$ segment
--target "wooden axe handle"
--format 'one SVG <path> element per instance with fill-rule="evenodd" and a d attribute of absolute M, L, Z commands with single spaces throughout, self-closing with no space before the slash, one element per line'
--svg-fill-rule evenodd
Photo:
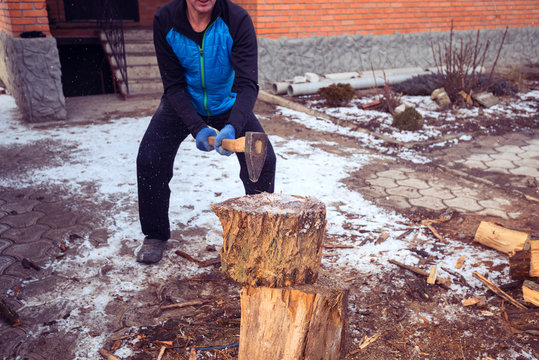
<path fill-rule="evenodd" d="M 245 152 L 245 137 L 241 137 L 239 138 L 234 140 L 230 139 L 223 139 L 222 143 L 222 147 L 227 150 L 235 152 Z M 211 146 L 214 146 L 215 141 L 215 137 L 214 136 L 210 136 L 209 138 L 208 136 L 208 141 Z"/>

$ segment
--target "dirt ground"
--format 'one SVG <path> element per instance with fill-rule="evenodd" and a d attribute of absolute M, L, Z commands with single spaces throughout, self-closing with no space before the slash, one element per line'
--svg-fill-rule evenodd
<path fill-rule="evenodd" d="M 490 306 L 480 305 L 465 308 L 460 304 L 463 299 L 444 286 L 426 284 L 423 278 L 405 270 L 381 273 L 368 277 L 353 268 L 348 273 L 354 280 L 350 282 L 349 305 L 349 329 L 345 344 L 344 359 L 435 359 L 454 360 L 477 359 L 512 359 L 521 360 L 539 358 L 539 309 L 518 310 L 489 291 L 468 284 L 464 278 L 455 272 L 451 280 L 468 289 L 467 296 L 484 297 Z M 112 337 L 104 348 L 112 350 L 128 345 L 134 352 L 129 360 L 155 359 L 163 346 L 168 348 L 162 359 L 188 359 L 186 349 L 197 346 L 197 359 L 236 359 L 240 322 L 239 285 L 222 277 L 218 265 L 208 267 L 204 276 L 187 279 L 178 279 L 164 287 L 150 287 L 152 296 L 160 304 L 168 305 L 179 291 L 183 298 L 194 300 L 196 305 L 167 310 L 156 310 L 164 321 L 162 325 L 131 330 L 129 334 L 122 333 Z M 327 140 L 323 150 L 338 153 L 342 147 L 350 148 L 361 146 L 356 139 L 334 134 L 314 131 L 280 118 L 273 105 L 258 102 L 255 111 L 262 119 L 266 132 L 279 136 L 308 140 L 314 137 Z M 453 212 L 449 221 L 438 225 L 438 229 L 443 236 L 464 243 L 471 244 L 479 220 L 491 220 L 503 224 L 503 219 L 479 217 Z M 488 131 L 492 134 L 503 134 L 518 125 L 522 130 L 539 128 L 538 118 L 493 119 L 483 116 L 479 122 L 458 123 L 464 132 L 475 133 Z M 528 209 L 518 209 L 529 215 L 506 224 L 512 228 L 533 229 L 532 237 L 539 238 L 539 227 L 533 222 L 537 207 L 530 204 Z M 410 249 L 416 253 L 419 264 L 425 268 L 435 265 L 438 254 L 444 252 L 443 244 L 435 249 L 437 253 L 429 253 L 418 243 L 410 242 Z M 442 213 L 414 210 L 404 214 L 413 222 L 419 223 L 423 219 L 437 219 Z M 509 281 L 501 287 L 512 296 L 519 297 L 521 283 Z M 358 342 L 370 338 L 376 340 L 362 350 L 358 350 Z M 433 320 L 420 314 L 443 313 L 442 320 Z M 491 264 L 487 264 L 493 272 L 503 270 Z M 533 357 L 516 355 L 524 350 Z M 418 147 L 418 151 L 430 152 L 428 147 Z M 377 128 L 369 123 L 369 131 Z M 346 184 L 353 189 L 353 180 Z M 432 123 L 436 119 L 425 119 Z M 448 128 L 447 132 L 457 130 Z"/>
<path fill-rule="evenodd" d="M 367 276 L 356 269 L 349 269 L 348 275 L 350 279 L 348 325 L 343 358 L 347 360 L 364 359 L 441 359 L 445 360 L 498 359 L 526 360 L 539 358 L 539 307 L 520 311 L 484 288 L 470 285 L 456 272 L 450 279 L 467 289 L 466 296 L 454 294 L 448 287 L 426 284 L 423 277 L 401 269 Z M 240 285 L 223 277 L 218 264 L 199 263 L 206 269 L 203 275 L 190 278 L 176 278 L 163 282 L 148 283 L 137 300 L 148 305 L 131 312 L 121 297 L 107 305 L 106 312 L 120 314 L 123 322 L 102 348 L 110 351 L 126 347 L 133 353 L 123 360 L 152 360 L 158 358 L 161 350 L 167 348 L 161 360 L 196 359 L 236 359 L 240 327 Z M 322 146 L 324 151 L 345 155 L 342 148 L 365 147 L 354 138 L 310 129 L 284 119 L 278 114 L 274 105 L 258 101 L 255 111 L 260 117 L 266 132 L 285 138 L 309 140 L 314 138 L 328 140 Z M 537 206 L 518 203 L 519 210 L 524 215 L 511 221 L 493 217 L 478 216 L 452 212 L 449 221 L 438 224 L 437 228 L 444 237 L 472 246 L 474 233 L 480 220 L 491 220 L 511 228 L 532 230 L 532 238 L 539 239 L 539 227 L 536 222 Z M 479 121 L 459 122 L 454 127 L 445 129 L 446 133 L 461 132 L 497 135 L 513 130 L 517 125 L 521 131 L 539 128 L 539 118 L 516 117 L 509 119 L 494 119 L 484 116 Z M 64 159 L 45 151 L 35 154 L 21 146 L 10 149 L 6 157 L 0 157 L 0 169 L 15 174 L 39 163 L 60 162 Z M 439 255 L 446 251 L 443 244 L 426 249 L 419 241 L 410 241 L 409 249 L 416 255 L 419 266 L 429 268 L 436 264 Z M 415 226 L 423 219 L 436 219 L 445 213 L 414 209 L 407 211 L 397 210 L 410 220 L 411 232 L 421 231 Z M 510 296 L 520 297 L 521 282 L 508 282 L 500 285 Z M 484 297 L 488 304 L 463 307 L 460 301 L 469 296 Z M 182 307 L 164 309 L 160 307 L 172 304 L 178 297 L 185 300 Z M 358 352 L 359 342 L 369 338 L 374 340 L 370 345 Z M 342 181 L 352 190 L 357 184 L 352 176 Z M 217 248 L 207 247 L 207 255 L 214 258 L 218 256 Z M 418 146 L 415 150 L 426 153 L 433 151 L 429 146 Z M 377 131 L 376 122 L 366 124 L 366 130 Z M 156 326 L 128 326 L 145 322 L 161 324 Z M 486 264 L 492 272 L 504 270 L 492 264 Z M 189 357 L 189 349 L 195 348 L 197 357 Z M 504 187 L 504 178 L 491 179 Z M 50 339 L 52 344 L 59 347 L 62 340 Z M 417 171 L 425 171 L 424 165 L 416 164 Z M 324 255 L 333 256 L 335 252 L 326 249 Z M 520 349 L 531 355 L 519 357 Z M 426 118 L 427 123 L 433 124 L 438 120 Z M 427 314 L 444 314 L 435 319 Z M 133 110 L 133 116 L 140 116 L 140 110 Z M 306 104 L 308 99 L 304 98 L 296 101 Z M 338 243 L 340 239 L 332 237 L 331 242 Z M 104 267 L 100 272 L 104 274 L 108 271 Z M 198 259 L 186 259 L 194 263 Z M 389 148 L 396 145 L 385 143 Z M 182 238 L 173 234 L 172 238 Z"/>

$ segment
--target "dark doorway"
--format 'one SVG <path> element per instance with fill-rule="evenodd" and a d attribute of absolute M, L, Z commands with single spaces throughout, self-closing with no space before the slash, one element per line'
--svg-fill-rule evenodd
<path fill-rule="evenodd" d="M 93 41 L 89 41 L 89 39 L 63 39 L 58 44 L 59 54 L 62 72 L 62 82 L 64 95 L 67 97 L 114 93 L 114 89 L 111 71 L 106 57 L 101 46 L 97 40 Z"/>
<path fill-rule="evenodd" d="M 68 22 L 79 21 L 94 21 L 101 20 L 103 16 L 105 6 L 113 6 L 116 19 L 139 21 L 139 17 L 138 0 L 64 0 L 65 15 Z"/>

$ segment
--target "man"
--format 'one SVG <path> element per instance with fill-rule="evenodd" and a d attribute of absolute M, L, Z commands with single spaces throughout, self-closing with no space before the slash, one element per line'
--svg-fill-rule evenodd
<path fill-rule="evenodd" d="M 156 263 L 162 258 L 166 243 L 170 236 L 170 228 L 168 215 L 170 194 L 169 183 L 173 174 L 173 164 L 180 144 L 190 133 L 196 140 L 196 147 L 202 151 L 215 151 L 227 157 L 233 153 L 222 148 L 222 139 L 233 139 L 243 136 L 246 131 L 264 132 L 252 111 L 258 94 L 258 73 L 256 36 L 251 19 L 246 11 L 228 0 L 174 0 L 160 7 L 154 17 L 154 43 L 164 91 L 161 101 L 140 144 L 137 160 L 137 173 L 140 221 L 145 238 L 142 246 L 137 255 L 137 261 L 148 264 Z M 249 180 L 244 153 L 236 153 L 241 167 L 240 176 L 247 195 L 262 192 L 273 192 L 276 160 L 271 144 L 268 144 L 268 151 L 265 163 L 258 182 L 254 183 Z M 213 148 L 208 142 L 208 136 L 216 136 Z"/>

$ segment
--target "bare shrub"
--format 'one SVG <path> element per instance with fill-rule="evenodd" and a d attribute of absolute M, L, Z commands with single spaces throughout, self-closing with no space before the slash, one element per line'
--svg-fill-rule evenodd
<path fill-rule="evenodd" d="M 482 70 L 484 67 L 488 50 L 490 46 L 490 42 L 488 39 L 484 44 L 480 43 L 480 31 L 478 30 L 476 34 L 475 41 L 471 38 L 465 40 L 461 38 L 458 42 L 454 38 L 454 29 L 452 20 L 449 39 L 449 43 L 442 46 L 439 44 L 435 47 L 432 43 L 431 46 L 435 65 L 440 76 L 442 84 L 453 103 L 459 105 L 464 104 L 464 99 L 461 95 L 462 91 L 469 96 L 474 91 L 481 91 L 489 88 L 492 84 L 492 77 L 504 43 L 508 28 L 506 27 L 495 59 L 492 65 L 488 78 L 482 79 Z"/>
<path fill-rule="evenodd" d="M 382 107 L 381 111 L 389 112 L 391 115 L 395 115 L 395 108 L 401 104 L 401 99 L 399 95 L 394 91 L 387 80 L 384 71 L 384 79 L 385 81 L 381 101 Z"/>

